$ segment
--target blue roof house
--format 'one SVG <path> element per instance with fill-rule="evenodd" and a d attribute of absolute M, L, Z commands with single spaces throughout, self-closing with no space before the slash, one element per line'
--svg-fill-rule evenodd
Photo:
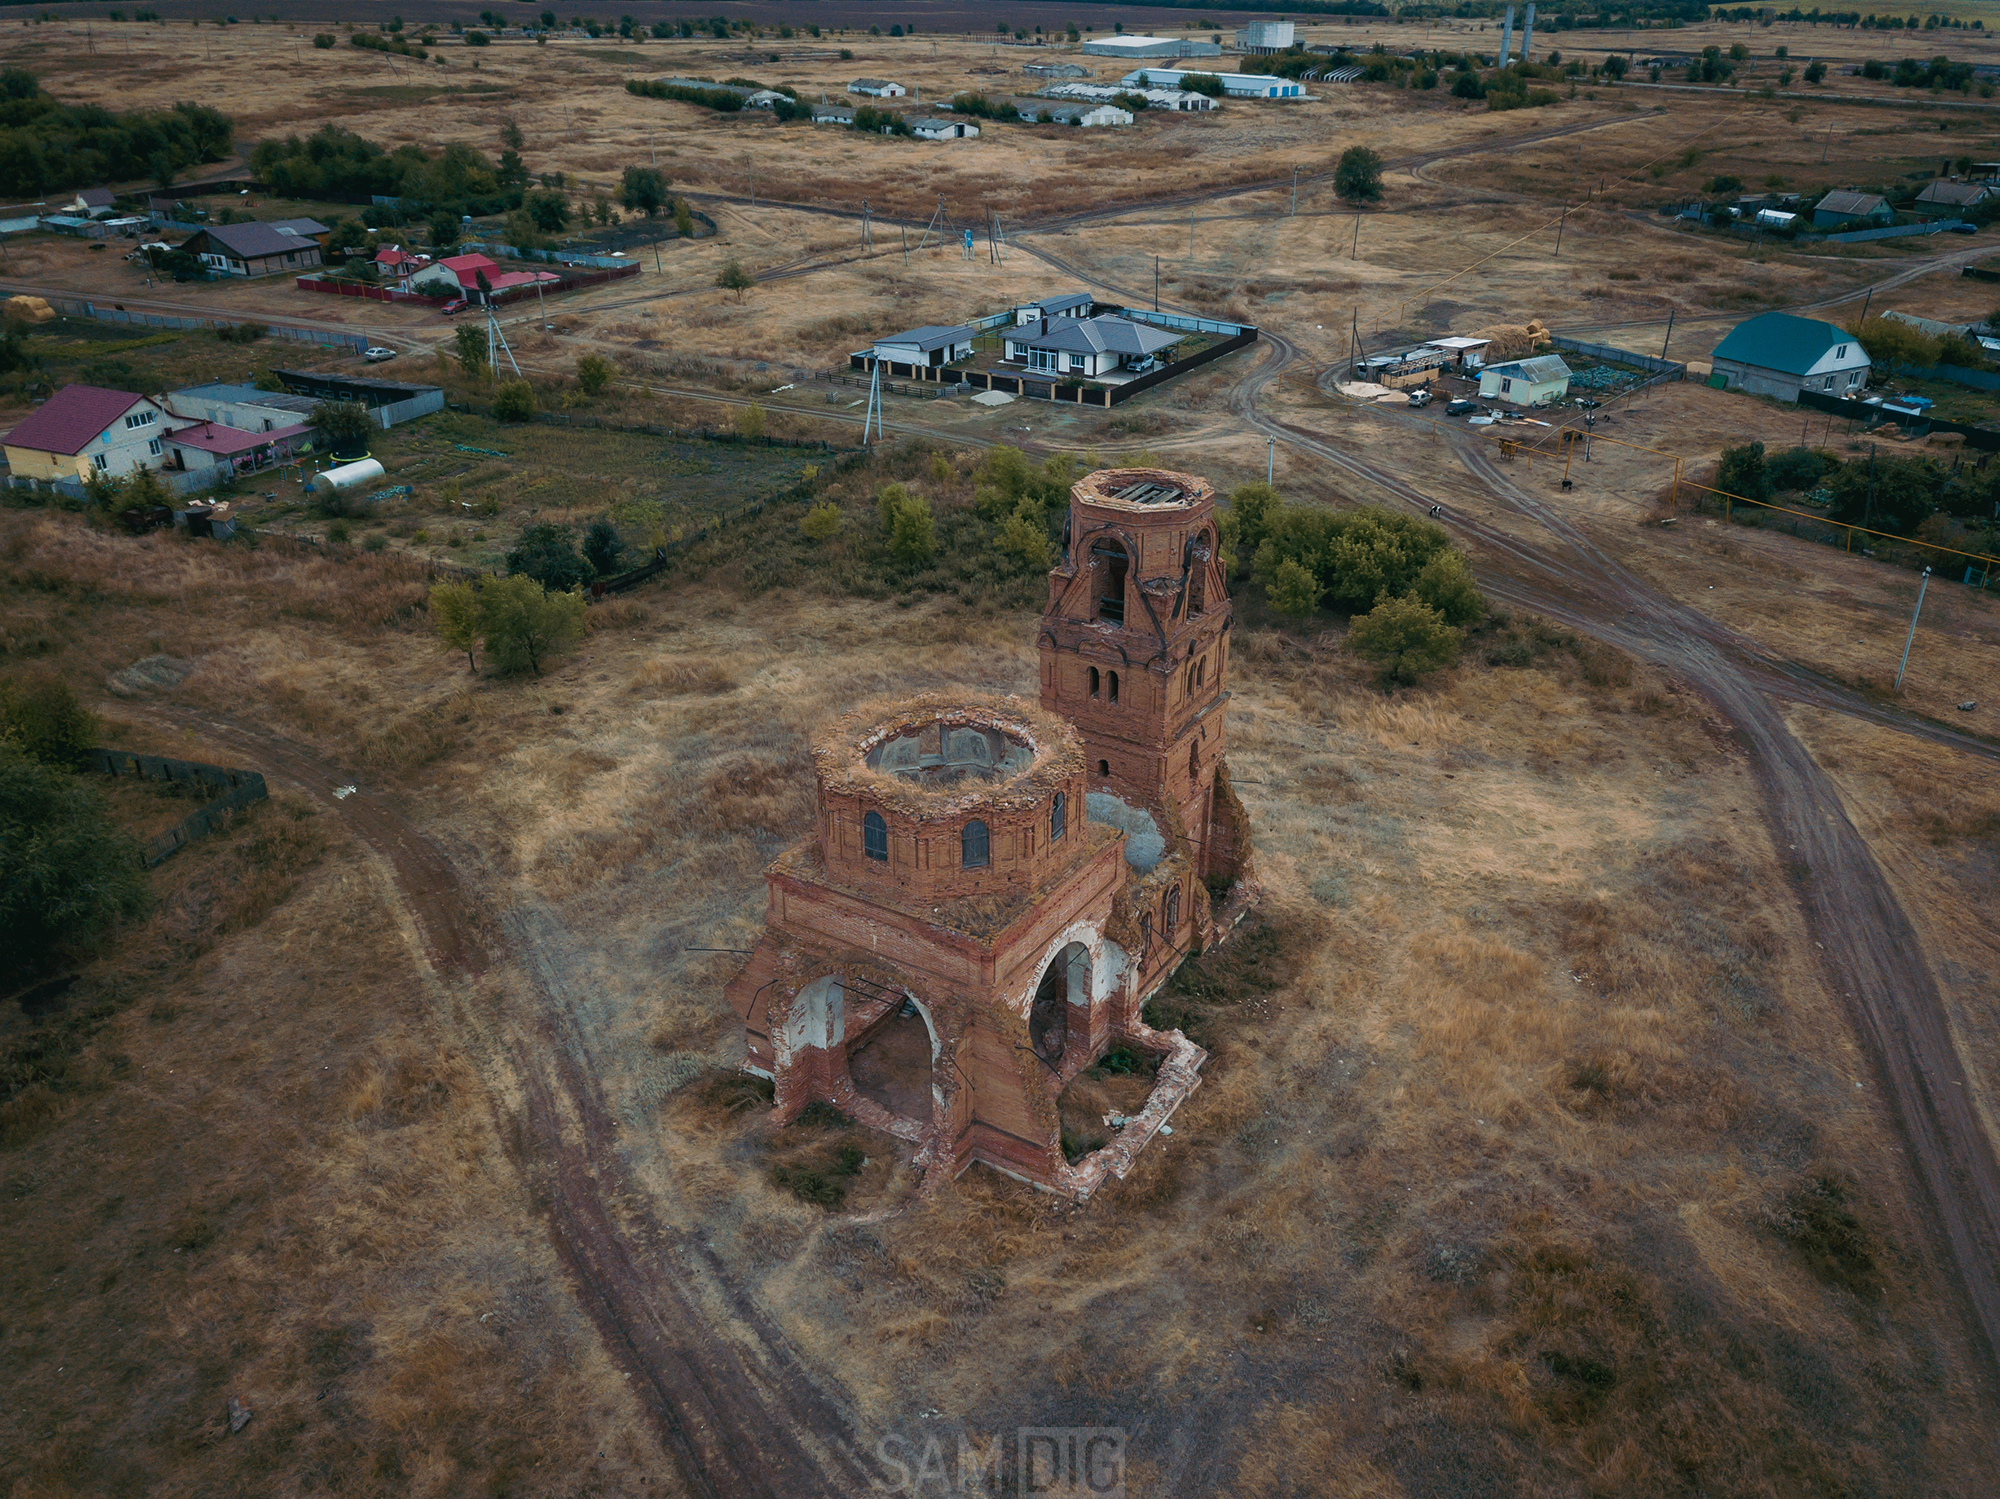
<path fill-rule="evenodd" d="M 1734 328 L 1713 352 L 1711 383 L 1795 402 L 1802 390 L 1841 396 L 1853 395 L 1866 386 L 1871 366 L 1870 358 L 1854 335 L 1832 323 L 1773 312 L 1750 319 Z"/>

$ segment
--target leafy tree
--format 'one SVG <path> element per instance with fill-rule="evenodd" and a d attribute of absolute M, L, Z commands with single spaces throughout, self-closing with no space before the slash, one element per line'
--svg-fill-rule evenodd
<path fill-rule="evenodd" d="M 1378 153 L 1367 147 L 1358 145 L 1347 148 L 1342 154 L 1335 170 L 1335 189 L 1341 198 L 1354 203 L 1378 200 L 1382 194 L 1382 160 Z"/>
<path fill-rule="evenodd" d="M 616 528 L 610 521 L 600 518 L 592 523 L 586 534 L 582 549 L 584 557 L 599 578 L 616 573 L 624 547 Z"/>
<path fill-rule="evenodd" d="M 524 378 L 504 381 L 494 393 L 493 412 L 496 418 L 504 422 L 517 423 L 527 422 L 533 417 L 536 407 L 533 389 Z"/>
<path fill-rule="evenodd" d="M 578 359 L 576 372 L 579 386 L 586 395 L 597 396 L 609 385 L 616 369 L 606 357 L 593 353 L 586 353 Z"/>
<path fill-rule="evenodd" d="M 765 412 L 759 404 L 753 402 L 740 410 L 736 419 L 736 425 L 739 435 L 747 441 L 755 442 L 761 440 L 765 433 Z"/>
<path fill-rule="evenodd" d="M 844 518 L 838 506 L 830 501 L 824 501 L 812 507 L 801 521 L 800 530 L 807 539 L 817 543 L 824 543 L 840 532 L 844 526 Z"/>
<path fill-rule="evenodd" d="M 1465 559 L 1459 551 L 1448 549 L 1434 555 L 1419 572 L 1411 588 L 1411 595 L 1429 605 L 1449 626 L 1464 626 L 1473 623 L 1485 614 L 1485 603 L 1477 588 Z"/>
<path fill-rule="evenodd" d="M 96 718 L 81 704 L 70 684 L 53 674 L 39 673 L 23 679 L 0 678 L 0 746 L 45 764 L 66 769 L 79 767 L 98 740 L 99 727 Z"/>
<path fill-rule="evenodd" d="M 1803 73 L 1803 78 L 1807 83 L 1816 85 L 1822 83 L 1827 73 L 1827 65 L 1823 62 L 1815 60 L 1807 65 Z"/>
<path fill-rule="evenodd" d="M 1938 342 L 1918 328 L 1897 319 L 1873 316 L 1851 330 L 1874 362 L 1892 370 L 1897 364 L 1924 367 L 1935 365 L 1938 359 Z"/>
<path fill-rule="evenodd" d="M 467 377 L 476 380 L 483 378 L 486 372 L 488 352 L 486 329 L 466 322 L 455 329 L 456 358 Z"/>
<path fill-rule="evenodd" d="M 1054 550 L 1048 532 L 1046 513 L 1033 498 L 1024 498 L 1002 526 L 996 541 L 999 550 L 1017 561 L 1028 571 L 1046 570 L 1054 562 Z"/>
<path fill-rule="evenodd" d="M 518 152 L 525 149 L 525 138 L 517 122 L 511 117 L 503 121 L 500 134 L 503 147 Z"/>
<path fill-rule="evenodd" d="M 1766 472 L 1773 492 L 1808 490 L 1815 486 L 1825 473 L 1840 466 L 1840 461 L 1813 449 L 1794 447 L 1770 456 L 1766 461 Z"/>
<path fill-rule="evenodd" d="M 1283 502 L 1271 485 L 1258 482 L 1240 486 L 1231 492 L 1227 511 L 1220 526 L 1224 550 L 1244 558 L 1253 558 L 1266 539 L 1271 518 L 1283 508 Z"/>
<path fill-rule="evenodd" d="M 1190 72 L 1182 76 L 1179 86 L 1184 90 L 1202 94 L 1212 98 L 1220 99 L 1224 93 L 1224 85 L 1222 79 L 1214 74 L 1202 72 Z"/>
<path fill-rule="evenodd" d="M 1936 510 L 1944 479 L 1934 464 L 1924 460 L 1874 456 L 1845 463 L 1827 478 L 1826 486 L 1832 493 L 1831 518 L 1837 521 L 1902 535 L 1910 535 Z"/>
<path fill-rule="evenodd" d="M 1377 667 L 1382 685 L 1412 685 L 1456 661 L 1463 633 L 1447 624 L 1431 606 L 1414 597 L 1388 597 L 1351 623 L 1347 638 L 1348 648 Z"/>
<path fill-rule="evenodd" d="M 578 587 L 591 579 L 591 566 L 578 553 L 574 539 L 567 528 L 551 523 L 539 523 L 522 530 L 514 548 L 505 556 L 509 574 L 527 576 L 548 589 L 562 591 Z"/>
<path fill-rule="evenodd" d="M 428 225 L 428 237 L 433 248 L 446 249 L 459 244 L 461 236 L 460 216 L 449 212 L 439 212 L 431 216 Z"/>
<path fill-rule="evenodd" d="M 1616 54 L 1608 56 L 1602 66 L 1603 73 L 1614 81 L 1619 81 L 1626 75 L 1629 66 L 1627 58 Z"/>
<path fill-rule="evenodd" d="M 139 469 L 121 479 L 94 473 L 84 480 L 86 497 L 93 507 L 111 516 L 118 516 L 133 510 L 150 510 L 170 505 L 174 497 L 157 474 L 149 469 Z"/>
<path fill-rule="evenodd" d="M 540 191 L 527 196 L 524 205 L 535 227 L 543 233 L 557 234 L 566 227 L 570 217 L 570 207 L 563 195 L 552 191 Z"/>
<path fill-rule="evenodd" d="M 891 483 L 884 486 L 877 496 L 878 517 L 892 556 L 900 563 L 912 565 L 929 560 L 935 549 L 934 521 L 928 501 L 920 496 L 911 495 L 901 484 Z"/>
<path fill-rule="evenodd" d="M 376 424 L 364 404 L 350 400 L 324 400 L 315 404 L 309 415 L 309 423 L 326 443 L 338 453 L 352 452 L 365 447 Z M 483 357 L 484 346 L 482 341 L 480 348 Z"/>
<path fill-rule="evenodd" d="M 738 303 L 742 302 L 743 292 L 755 286 L 755 281 L 744 269 L 738 260 L 734 258 L 727 260 L 716 276 L 715 283 L 720 288 L 735 292 Z"/>
<path fill-rule="evenodd" d="M 0 749 L 0 981 L 16 982 L 46 968 L 61 953 L 81 949 L 116 922 L 142 915 L 151 901 L 137 843 L 113 822 L 102 796 L 68 772 Z"/>
<path fill-rule="evenodd" d="M 559 648 L 582 637 L 586 606 L 582 592 L 549 590 L 531 576 L 518 574 L 485 582 L 479 592 L 480 633 L 490 658 L 504 670 L 515 671 L 526 668 L 540 675 L 540 661 Z"/>
<path fill-rule="evenodd" d="M 692 240 L 695 236 L 695 222 L 690 208 L 685 199 L 676 197 L 673 204 L 673 215 L 677 234 L 684 240 Z"/>
<path fill-rule="evenodd" d="M 1771 492 L 1771 482 L 1765 458 L 1764 444 L 1758 442 L 1722 450 L 1715 486 L 1726 494 L 1757 501 L 1767 500 Z"/>
<path fill-rule="evenodd" d="M 442 582 L 433 586 L 429 594 L 428 611 L 434 628 L 444 648 L 467 653 L 469 671 L 476 670 L 474 650 L 481 633 L 478 591 L 468 582 Z"/>
<path fill-rule="evenodd" d="M 1266 588 L 1267 599 L 1278 612 L 1295 617 L 1304 617 L 1317 611 L 1321 592 L 1318 581 L 1312 572 L 1295 560 L 1288 558 L 1279 564 Z"/>
<path fill-rule="evenodd" d="M 650 167 L 629 166 L 625 168 L 622 177 L 619 201 L 625 208 L 640 212 L 650 219 L 656 217 L 667 204 L 669 197 L 665 175 L 656 168 Z"/>

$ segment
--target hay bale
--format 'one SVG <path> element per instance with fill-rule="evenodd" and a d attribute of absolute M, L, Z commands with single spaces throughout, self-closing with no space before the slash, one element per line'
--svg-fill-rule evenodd
<path fill-rule="evenodd" d="M 1549 330 L 1538 318 L 1521 325 L 1503 324 L 1479 330 L 1471 336 L 1489 341 L 1490 346 L 1486 352 L 1487 364 L 1526 357 L 1550 337 Z"/>
<path fill-rule="evenodd" d="M 29 323 L 42 323 L 53 319 L 57 316 L 45 299 L 37 296 L 17 295 L 8 299 L 4 308 L 4 315 L 8 320 Z"/>

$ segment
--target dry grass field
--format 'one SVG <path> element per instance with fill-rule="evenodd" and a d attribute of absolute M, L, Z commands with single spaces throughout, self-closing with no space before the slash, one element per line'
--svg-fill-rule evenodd
<path fill-rule="evenodd" d="M 1134 1432 L 1135 1492 L 1299 1493 L 1369 1482 L 1388 1495 L 1512 1492 L 1873 1492 L 1918 1475 L 1927 1493 L 1981 1493 L 1972 1370 L 1922 1240 L 1883 1108 L 1822 984 L 1740 757 L 1699 704 L 1622 658 L 1523 620 L 1491 630 L 1435 688 L 1384 698 L 1326 637 L 1287 647 L 1255 630 L 1240 645 L 1233 762 L 1271 892 L 1256 926 L 1182 976 L 1160 1009 L 1215 1053 L 1206 1084 L 1133 1179 L 1075 1211 L 976 1169 L 941 1199 L 914 1206 L 892 1142 L 863 1135 L 844 1213 L 802 1203 L 771 1183 L 773 1167 L 823 1164 L 850 1136 L 803 1126 L 772 1136 L 712 1078 L 735 1054 L 718 956 L 757 929 L 763 863 L 808 824 L 807 734 L 852 700 L 920 689 L 1028 690 L 1034 681 L 1030 617 L 952 602 L 863 604 L 806 582 L 748 595 L 753 538 L 687 591 L 651 590 L 595 610 L 587 643 L 540 681 L 471 676 L 427 639 L 406 565 L 362 552 L 345 562 L 92 534 L 71 518 L 7 516 L 7 639 L 100 698 L 121 739 L 224 760 L 174 715 L 219 710 L 317 749 L 410 807 L 494 910 L 524 913 L 537 958 L 588 1000 L 572 1017 L 656 1214 L 719 1253 L 807 1359 L 845 1387 L 866 1443 L 941 1410 L 981 1437 L 1027 1422 L 1123 1423 Z M 280 800 L 161 873 L 162 916 L 124 938 L 87 981 L 121 1005 L 45 1099 L 12 1107 L 5 1179 L 37 1211 L 1 1238 L 15 1413 L 4 1441 L 45 1493 L 88 1492 L 261 1471 L 301 1490 L 337 1466 L 365 1492 L 573 1492 L 580 1471 L 621 1492 L 660 1460 L 541 1242 L 503 1132 L 513 1106 L 494 1034 L 532 1021 L 506 972 L 471 987 L 438 980 L 419 959 L 379 866 L 343 836 L 340 810 Z M 138 704 L 100 694 L 104 673 L 163 648 L 197 660 L 181 689 Z M 256 1411 L 241 1434 L 224 1436 L 232 1394 Z M 78 1387 L 116 1404 L 79 1422 Z M 246 895 L 239 860 L 274 871 Z M 193 1148 L 173 1118 L 210 1124 Z"/>
<path fill-rule="evenodd" d="M 0 54 L 67 99 L 163 107 L 199 77 L 253 140 L 335 121 L 386 144 L 466 139 L 491 154 L 514 119 L 532 172 L 562 169 L 592 193 L 653 158 L 720 226 L 630 279 L 507 316 L 540 405 L 578 424 L 505 426 L 465 408 L 381 435 L 376 453 L 412 497 L 350 519 L 352 547 L 124 538 L 56 510 L 0 508 L 0 671 L 54 670 L 106 715 L 112 743 L 236 765 L 262 744 L 275 799 L 155 872 L 156 909 L 88 964 L 58 1013 L 0 1015 L 9 1096 L 0 1100 L 0 1466 L 11 1499 L 129 1493 L 676 1494 L 673 1449 L 572 1258 L 552 1162 L 580 1150 L 645 1286 L 688 1291 L 728 1346 L 784 1345 L 870 1453 L 880 1438 L 1092 1423 L 1131 1432 L 1131 1495 L 1967 1495 L 1992 1493 L 1990 1373 L 1926 1214 L 1895 1119 L 1806 925 L 1796 865 L 1733 728 L 1684 684 L 1527 614 L 1491 619 L 1429 686 L 1384 694 L 1342 649 L 1339 619 L 1282 623 L 1240 578 L 1230 755 L 1268 893 L 1252 925 L 1184 970 L 1152 1010 L 1213 1054 L 1201 1088 L 1128 1180 L 1073 1208 L 979 1168 L 924 1202 L 897 1142 L 821 1117 L 770 1130 L 721 989 L 762 924 L 765 865 L 810 826 L 809 735 L 857 701 L 927 691 L 1033 692 L 1035 575 L 970 519 L 979 446 L 1002 441 L 1092 466 L 1150 454 L 1229 488 L 1272 474 L 1287 499 L 1331 505 L 1385 501 L 1371 481 L 1250 424 L 1251 409 L 1411 484 L 1504 543 L 1546 546 L 1557 523 L 1769 653 L 1885 699 L 1918 582 L 1909 569 L 1660 502 L 1678 460 L 1696 478 L 1739 442 L 1923 453 L 1690 380 L 1606 407 L 1567 492 L 1545 428 L 1505 473 L 1551 520 L 1507 500 L 1427 413 L 1358 409 L 1321 389 L 1351 344 L 1538 319 L 1638 350 L 1702 357 L 1741 316 L 1779 306 L 1983 316 L 2000 289 L 1958 276 L 1987 240 L 1793 249 L 1671 229 L 1654 207 L 1735 174 L 1748 190 L 1905 181 L 1947 156 L 2000 157 L 2000 110 L 1846 77 L 1761 98 L 1778 61 L 1951 54 L 2000 63 L 2000 37 L 1718 26 L 1546 37 L 1566 57 L 1749 44 L 1749 90 L 1599 89 L 1517 113 L 1374 86 L 1097 133 L 1002 125 L 957 146 L 896 141 L 631 97 L 627 76 L 740 73 L 836 95 L 851 76 L 890 72 L 934 98 L 1023 87 L 1023 52 L 957 34 L 838 38 L 853 60 L 753 54 L 740 42 L 454 46 L 424 67 L 307 40 L 318 23 L 144 27 L 72 20 L 0 29 Z M 1276 337 L 1107 413 L 891 397 L 891 432 L 921 440 L 874 456 L 703 443 L 585 425 L 709 426 L 852 444 L 862 389 L 804 380 L 888 328 L 958 320 L 1079 284 L 1137 303 L 1254 321 Z M 1847 717 L 1790 713 L 1915 924 L 1989 1132 L 2000 1065 L 1990 902 L 2000 805 L 1991 765 Z M 438 648 L 424 611 L 431 564 L 495 567 L 521 525 L 611 518 L 636 549 L 763 499 L 655 582 L 591 609 L 585 639 L 538 677 L 507 678 Z M 0 282 L 369 331 L 404 350 L 390 370 L 481 409 L 492 393 L 441 354 L 454 326 L 426 310 L 305 295 L 281 281 L 150 288 L 110 253 L 39 237 L 9 241 Z M 1992 598 L 1936 577 L 1897 706 L 1990 735 L 2000 624 Z M 59 325 L 37 334 L 54 371 L 147 389 L 250 372 L 291 347 L 106 337 Z M 492 962 L 474 975 L 439 960 L 379 826 L 327 791 L 345 777 L 448 864 Z M 937 509 L 942 555 L 921 573 L 885 567 L 874 494 L 893 475 Z M 1356 142 L 1388 159 L 1383 202 L 1356 215 L 1323 183 L 1173 203 L 1179 194 L 1321 172 Z M 1497 27 L 1337 22 L 1306 28 L 1306 41 L 1495 47 Z M 593 1108 L 535 1140 L 537 1058 L 559 1054 L 587 1081 Z M 997 211 L 1011 240 L 1004 264 L 914 245 L 941 198 L 953 231 Z M 291 477 L 270 479 L 243 507 L 265 534 L 326 532 Z M 107 677 L 157 653 L 193 665 L 180 687 L 127 699 Z M 112 803 L 128 829 L 156 833 L 183 804 L 125 786 Z M 844 529 L 819 545 L 799 532 L 807 495 L 839 506 Z M 573 378 L 582 353 L 610 354 L 620 383 L 587 399 Z M 1082 1125 L 1130 1082 L 1093 1077 L 1067 1102 Z M 738 297 L 713 284 L 728 259 L 768 278 Z"/>

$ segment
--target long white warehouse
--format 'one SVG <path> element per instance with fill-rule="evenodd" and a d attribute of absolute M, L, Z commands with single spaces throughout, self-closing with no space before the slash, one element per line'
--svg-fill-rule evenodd
<path fill-rule="evenodd" d="M 1283 99 L 1301 97 L 1303 86 L 1292 80 L 1272 75 L 1221 72 L 1208 74 L 1220 80 L 1226 94 L 1231 97 Z M 1142 67 L 1126 75 L 1121 81 L 1127 87 L 1180 88 L 1182 79 L 1190 73 L 1200 73 L 1207 70 Z"/>

